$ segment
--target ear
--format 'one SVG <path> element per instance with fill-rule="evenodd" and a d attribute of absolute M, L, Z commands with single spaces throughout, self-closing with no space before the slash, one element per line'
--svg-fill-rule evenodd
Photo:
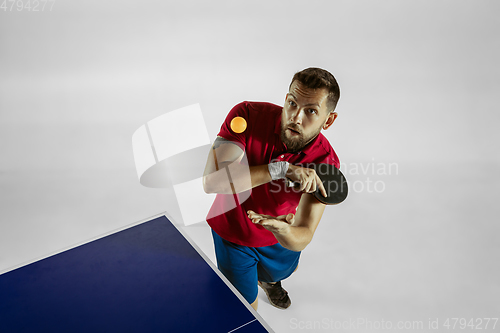
<path fill-rule="evenodd" d="M 323 130 L 325 130 L 329 128 L 333 123 L 337 117 L 339 115 L 335 112 L 330 112 L 328 115 L 324 125 L 322 126 Z"/>

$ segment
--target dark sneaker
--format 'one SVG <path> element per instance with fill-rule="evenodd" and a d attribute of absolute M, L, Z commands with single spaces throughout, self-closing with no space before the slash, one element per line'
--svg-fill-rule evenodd
<path fill-rule="evenodd" d="M 288 296 L 288 292 L 282 288 L 280 281 L 273 284 L 268 283 L 264 282 L 258 281 L 258 285 L 264 290 L 271 304 L 276 307 L 282 309 L 286 309 L 291 305 L 291 301 Z"/>

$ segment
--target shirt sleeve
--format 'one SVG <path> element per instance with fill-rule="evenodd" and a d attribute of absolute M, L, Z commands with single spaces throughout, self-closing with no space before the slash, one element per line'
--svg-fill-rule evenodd
<path fill-rule="evenodd" d="M 249 113 L 248 108 L 246 102 L 242 102 L 233 107 L 227 116 L 224 122 L 221 127 L 220 131 L 217 135 L 236 144 L 242 149 L 245 150 L 247 142 L 247 136 L 251 129 L 251 119 L 249 119 Z M 245 119 L 247 124 L 247 128 L 241 133 L 236 133 L 231 129 L 230 124 L 235 117 L 241 117 Z"/>

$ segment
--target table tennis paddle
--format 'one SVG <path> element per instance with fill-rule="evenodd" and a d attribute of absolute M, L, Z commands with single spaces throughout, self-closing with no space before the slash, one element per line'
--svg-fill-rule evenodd
<path fill-rule="evenodd" d="M 313 194 L 316 199 L 322 203 L 328 205 L 337 204 L 343 202 L 346 198 L 348 194 L 348 185 L 344 176 L 338 168 L 333 165 L 321 163 L 322 164 L 317 164 L 313 167 L 320 178 L 327 193 L 326 198 L 322 195 L 318 187 Z M 301 185 L 288 179 L 288 186 L 293 187 L 299 186 Z"/>

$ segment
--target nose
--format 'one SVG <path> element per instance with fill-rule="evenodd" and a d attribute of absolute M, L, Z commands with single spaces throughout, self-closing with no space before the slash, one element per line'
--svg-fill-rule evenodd
<path fill-rule="evenodd" d="M 295 123 L 296 124 L 301 124 L 302 122 L 302 113 L 300 109 L 295 111 L 291 114 L 291 122 Z"/>

